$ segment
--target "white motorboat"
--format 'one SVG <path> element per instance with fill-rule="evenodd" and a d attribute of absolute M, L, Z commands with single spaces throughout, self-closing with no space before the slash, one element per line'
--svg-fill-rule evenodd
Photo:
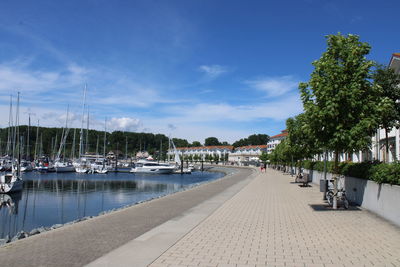
<path fill-rule="evenodd" d="M 154 161 L 143 160 L 139 160 L 135 165 L 130 171 L 130 172 L 135 173 L 142 173 L 151 174 L 151 173 L 158 174 L 170 174 L 174 172 L 176 166 L 158 163 Z"/>
<path fill-rule="evenodd" d="M 66 172 L 73 172 L 75 171 L 75 167 L 71 164 L 67 162 L 62 162 L 58 161 L 56 162 L 55 162 L 54 166 L 57 173 Z"/>
<path fill-rule="evenodd" d="M 85 167 L 75 167 L 75 171 L 78 173 L 88 173 L 89 169 Z"/>
<path fill-rule="evenodd" d="M 103 168 L 99 169 L 95 169 L 95 172 L 100 174 L 104 174 L 108 173 L 108 169 L 106 168 Z"/>
<path fill-rule="evenodd" d="M 21 161 L 20 168 L 21 172 L 28 172 L 33 170 L 33 168 L 31 162 L 27 161 Z"/>
<path fill-rule="evenodd" d="M 22 190 L 23 188 L 23 181 L 18 175 L 18 171 L 14 171 L 14 172 L 5 174 L 0 176 L 0 194 L 17 192 Z"/>

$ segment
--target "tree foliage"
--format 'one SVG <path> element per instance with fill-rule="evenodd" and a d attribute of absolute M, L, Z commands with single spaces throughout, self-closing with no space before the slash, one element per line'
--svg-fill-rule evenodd
<path fill-rule="evenodd" d="M 295 161 L 311 157 L 313 155 L 319 152 L 319 150 L 316 146 L 315 139 L 308 123 L 307 124 L 306 116 L 303 112 L 295 117 L 287 119 L 286 123 L 286 127 L 288 132 L 287 143 L 288 147 L 288 151 L 293 160 Z"/>
<path fill-rule="evenodd" d="M 251 135 L 246 138 L 241 139 L 233 143 L 233 146 L 236 147 L 251 145 L 263 145 L 267 144 L 269 140 L 269 136 L 265 134 L 254 134 L 252 135 Z"/>
<path fill-rule="evenodd" d="M 188 145 L 191 147 L 198 147 L 202 146 L 200 142 L 198 141 L 193 141 L 192 144 Z"/>
<path fill-rule="evenodd" d="M 205 146 L 217 146 L 221 144 L 217 138 L 215 137 L 209 137 L 205 139 Z"/>
<path fill-rule="evenodd" d="M 327 149 L 335 152 L 335 164 L 337 168 L 338 158 L 338 153 L 365 149 L 370 143 L 370 137 L 377 128 L 378 124 L 377 114 L 380 106 L 379 91 L 376 87 L 371 85 L 370 78 L 370 69 L 374 63 L 364 57 L 371 51 L 369 44 L 360 42 L 358 36 L 350 34 L 346 36 L 340 34 L 327 36 L 327 50 L 322 54 L 321 58 L 313 62 L 314 68 L 309 82 L 300 84 L 301 96 L 305 112 L 305 118 L 309 127 L 309 133 L 313 136 L 318 147 Z"/>
<path fill-rule="evenodd" d="M 388 160 L 389 148 L 388 134 L 393 127 L 399 127 L 400 115 L 400 102 L 398 101 L 400 98 L 400 75 L 396 74 L 394 70 L 388 67 L 380 65 L 377 65 L 376 69 L 373 74 L 374 85 L 380 89 L 380 94 L 382 101 L 382 106 L 380 115 L 379 119 L 380 125 L 385 131 L 386 155 L 385 159 Z"/>

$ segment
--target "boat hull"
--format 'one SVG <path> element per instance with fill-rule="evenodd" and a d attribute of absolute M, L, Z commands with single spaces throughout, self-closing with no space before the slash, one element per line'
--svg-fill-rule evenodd
<path fill-rule="evenodd" d="M 68 172 L 73 172 L 75 171 L 75 167 L 73 166 L 65 166 L 61 167 L 55 167 L 57 173 Z"/>
<path fill-rule="evenodd" d="M 23 187 L 23 180 L 19 180 L 9 183 L 0 183 L 0 194 L 3 194 L 17 192 L 22 191 Z"/>
<path fill-rule="evenodd" d="M 78 173 L 88 173 L 89 170 L 85 168 L 75 168 L 75 171 Z"/>
<path fill-rule="evenodd" d="M 174 170 L 173 168 L 161 168 L 163 169 L 157 168 L 132 168 L 130 172 L 135 173 L 152 174 L 171 174 L 175 171 Z"/>

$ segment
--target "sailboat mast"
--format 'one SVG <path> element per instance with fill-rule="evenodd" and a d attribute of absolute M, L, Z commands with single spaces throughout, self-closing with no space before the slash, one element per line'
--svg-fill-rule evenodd
<path fill-rule="evenodd" d="M 30 161 L 30 126 L 31 122 L 30 115 L 32 113 L 29 113 L 28 116 L 28 124 L 27 139 L 27 153 L 26 160 Z"/>
<path fill-rule="evenodd" d="M 64 149 L 63 158 L 63 162 L 65 158 L 65 145 L 66 141 L 69 131 L 68 127 L 69 111 L 69 104 L 67 108 L 67 113 L 66 118 L 65 127 L 62 132 L 62 136 L 60 140 L 60 144 L 56 159 L 59 160 L 61 159 L 61 154 Z"/>
<path fill-rule="evenodd" d="M 99 140 L 99 135 L 97 135 L 96 151 L 96 159 L 98 159 L 98 156 L 99 152 L 98 154 Z"/>
<path fill-rule="evenodd" d="M 104 134 L 104 138 L 103 142 L 104 140 L 103 149 L 103 168 L 105 163 L 106 147 L 106 126 L 107 118 L 105 118 Z"/>
<path fill-rule="evenodd" d="M 170 161 L 170 157 L 171 147 L 171 141 L 169 136 L 168 138 L 168 154 L 167 152 L 168 158 L 168 163 Z"/>
<path fill-rule="evenodd" d="M 88 106 L 87 115 L 87 122 L 86 137 L 85 152 L 88 152 L 89 150 L 89 108 Z"/>
<path fill-rule="evenodd" d="M 71 152 L 71 159 L 74 160 L 75 160 L 75 150 L 76 134 L 76 128 L 74 128 L 73 140 Z"/>
<path fill-rule="evenodd" d="M 41 133 L 40 142 L 40 148 L 39 157 L 42 157 L 43 155 L 43 133 Z"/>
<path fill-rule="evenodd" d="M 15 134 L 18 157 L 17 166 L 17 177 L 20 177 L 20 171 L 21 153 L 21 149 L 20 147 L 21 143 L 19 139 L 19 106 L 20 96 L 20 92 L 18 92 L 17 95 L 17 104 L 16 111 L 15 130 Z"/>
<path fill-rule="evenodd" d="M 12 95 L 10 95 L 10 105 L 9 114 L 8 131 L 8 135 L 6 151 L 6 152 L 9 157 L 11 153 L 12 135 L 12 122 L 13 118 L 12 111 Z"/>
<path fill-rule="evenodd" d="M 127 160 L 128 152 L 127 153 L 128 147 L 128 137 L 126 136 L 125 152 L 125 160 Z"/>
<path fill-rule="evenodd" d="M 38 121 L 36 134 L 35 147 L 34 160 L 37 160 L 38 147 L 39 141 L 39 119 Z"/>
<path fill-rule="evenodd" d="M 84 93 L 82 109 L 82 117 L 81 124 L 80 135 L 79 152 L 79 158 L 81 158 L 83 147 L 83 128 L 84 124 L 85 110 L 86 96 L 87 84 L 85 84 Z"/>

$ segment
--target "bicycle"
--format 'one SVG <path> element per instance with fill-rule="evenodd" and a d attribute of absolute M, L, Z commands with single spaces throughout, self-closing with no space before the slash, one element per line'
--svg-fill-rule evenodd
<path fill-rule="evenodd" d="M 334 192 L 334 188 L 330 187 L 329 187 L 327 192 L 326 193 L 326 198 L 329 205 L 329 206 L 333 206 L 333 200 L 335 195 L 337 197 L 337 201 L 342 203 L 344 208 L 347 209 L 349 208 L 349 202 L 346 196 L 345 190 L 344 187 L 339 188 L 336 194 Z M 341 179 L 345 177 L 343 177 L 338 178 Z"/>

